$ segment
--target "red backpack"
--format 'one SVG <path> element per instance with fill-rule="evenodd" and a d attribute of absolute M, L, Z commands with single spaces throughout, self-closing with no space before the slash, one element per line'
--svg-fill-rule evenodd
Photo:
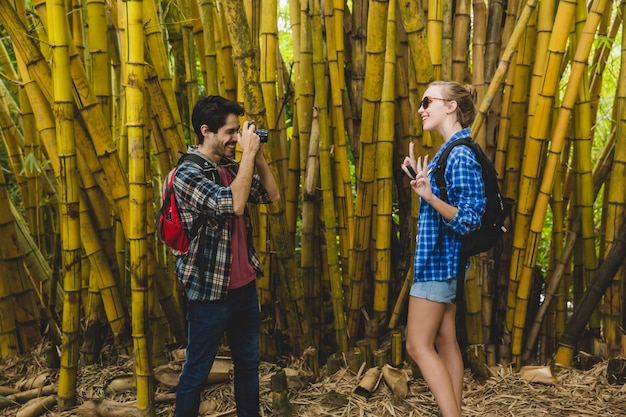
<path fill-rule="evenodd" d="M 164 244 L 171 249 L 174 255 L 179 256 L 185 255 L 188 250 L 190 241 L 189 236 L 197 236 L 198 231 L 204 222 L 199 219 L 195 219 L 191 232 L 188 236 L 183 227 L 180 217 L 174 192 L 174 178 L 177 168 L 183 160 L 188 159 L 203 167 L 203 172 L 208 176 L 207 164 L 204 158 L 198 155 L 192 154 L 184 154 L 179 160 L 177 166 L 170 171 L 164 180 L 161 191 L 162 205 L 156 215 L 156 221 L 155 226 L 159 240 Z"/>

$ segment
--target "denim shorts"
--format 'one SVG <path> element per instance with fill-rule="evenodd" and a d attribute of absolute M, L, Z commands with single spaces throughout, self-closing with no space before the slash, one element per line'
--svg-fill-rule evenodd
<path fill-rule="evenodd" d="M 457 278 L 452 278 L 454 279 L 443 281 L 437 281 L 415 282 L 412 285 L 410 295 L 414 297 L 442 303 L 452 303 L 456 300 Z"/>

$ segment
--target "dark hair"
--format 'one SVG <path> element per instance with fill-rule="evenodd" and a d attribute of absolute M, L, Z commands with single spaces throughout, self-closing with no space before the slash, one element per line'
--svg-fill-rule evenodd
<path fill-rule="evenodd" d="M 475 101 L 477 93 L 474 87 L 470 85 L 463 85 L 454 81 L 434 81 L 428 86 L 438 86 L 442 87 L 442 97 L 448 101 L 455 101 L 457 104 L 457 119 L 463 128 L 469 127 L 474 120 L 476 113 Z"/>
<path fill-rule="evenodd" d="M 225 125 L 227 116 L 231 114 L 241 116 L 245 113 L 243 107 L 236 102 L 217 95 L 210 95 L 199 100 L 194 107 L 192 114 L 192 124 L 198 139 L 198 143 L 202 144 L 204 140 L 201 130 L 201 125 L 207 125 L 209 131 L 216 133 L 221 127 Z"/>

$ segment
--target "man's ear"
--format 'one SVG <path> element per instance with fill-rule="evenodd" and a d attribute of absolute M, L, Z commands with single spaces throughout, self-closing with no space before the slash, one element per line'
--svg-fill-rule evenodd
<path fill-rule="evenodd" d="M 203 136 L 205 136 L 210 132 L 209 128 L 206 124 L 202 124 L 204 125 L 201 125 L 200 130 Z"/>

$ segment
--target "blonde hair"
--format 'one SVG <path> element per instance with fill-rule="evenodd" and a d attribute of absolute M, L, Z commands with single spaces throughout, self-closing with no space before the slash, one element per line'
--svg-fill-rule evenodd
<path fill-rule="evenodd" d="M 429 86 L 440 86 L 443 98 L 448 101 L 455 101 L 457 104 L 457 109 L 456 111 L 457 119 L 463 128 L 469 127 L 474 120 L 476 115 L 476 111 L 475 102 L 477 95 L 475 88 L 471 85 L 463 85 L 454 81 L 434 81 Z"/>

